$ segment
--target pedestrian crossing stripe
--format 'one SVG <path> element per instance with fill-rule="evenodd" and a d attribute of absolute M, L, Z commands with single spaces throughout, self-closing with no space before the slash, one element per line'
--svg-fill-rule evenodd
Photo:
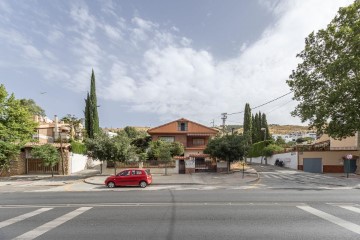
<path fill-rule="evenodd" d="M 351 222 L 344 220 L 335 216 L 319 210 L 311 207 L 309 206 L 298 206 L 296 207 L 305 211 L 321 218 L 328 221 L 340 226 L 351 231 L 355 233 L 360 234 L 360 226 Z"/>
<path fill-rule="evenodd" d="M 65 223 L 70 220 L 75 218 L 87 211 L 98 206 L 95 204 L 86 206 L 84 203 L 85 207 L 80 207 L 72 211 L 43 224 L 12 239 L 15 240 L 23 239 L 27 240 L 32 240 Z M 336 216 L 307 205 L 304 203 L 292 203 L 295 205 L 284 205 L 287 207 L 295 207 L 304 211 L 312 215 L 316 216 L 329 222 L 335 224 L 352 232 L 360 235 L 360 225 L 359 225 L 347 220 L 345 220 Z M 46 207 L 40 208 L 34 211 L 14 217 L 4 221 L 0 222 L 0 228 L 4 228 L 10 225 L 15 224 L 21 221 L 30 221 L 29 218 L 39 215 L 53 209 L 57 207 L 64 207 L 55 205 L 51 207 Z M 348 204 L 334 205 L 336 204 L 329 204 L 333 207 L 337 208 L 339 207 L 355 213 L 360 214 L 360 206 L 357 204 Z M 206 205 L 210 206 L 217 205 L 223 205 L 230 206 L 234 205 L 245 206 L 257 206 L 257 204 L 251 203 L 234 203 L 230 202 L 218 203 L 208 203 L 202 203 L 205 207 Z M 156 204 L 152 203 L 147 205 L 144 202 L 145 206 L 172 206 L 174 203 L 162 203 Z M 200 203 L 183 203 L 182 206 L 190 206 L 197 205 Z M 274 206 L 285 207 L 278 203 L 270 203 Z M 122 206 L 127 207 L 130 203 L 117 206 L 115 207 L 120 207 Z M 103 206 L 114 207 L 112 204 Z"/>

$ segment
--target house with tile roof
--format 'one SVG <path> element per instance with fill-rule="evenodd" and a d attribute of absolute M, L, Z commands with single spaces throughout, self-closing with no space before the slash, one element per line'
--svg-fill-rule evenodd
<path fill-rule="evenodd" d="M 219 131 L 184 118 L 182 118 L 177 120 L 152 128 L 147 131 L 152 138 L 152 141 L 160 140 L 170 142 L 180 142 L 184 147 L 185 151 L 184 155 L 175 157 L 176 162 L 179 169 L 179 173 L 189 173 L 205 171 L 216 171 L 216 161 L 215 163 L 211 160 L 209 155 L 203 152 L 210 139 L 216 135 Z"/>

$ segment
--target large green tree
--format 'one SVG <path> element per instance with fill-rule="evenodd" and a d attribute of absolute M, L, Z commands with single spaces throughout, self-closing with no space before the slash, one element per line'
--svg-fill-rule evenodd
<path fill-rule="evenodd" d="M 44 109 L 43 109 L 39 106 L 36 103 L 33 99 L 20 99 L 20 101 L 21 105 L 27 108 L 32 115 L 36 115 L 44 117 L 46 116 Z"/>
<path fill-rule="evenodd" d="M 87 134 L 89 138 L 94 138 L 97 133 L 98 135 L 100 131 L 99 122 L 98 110 L 96 91 L 95 79 L 94 70 L 92 70 L 91 80 L 90 91 L 90 95 L 88 92 L 87 97 L 85 100 L 85 112 L 84 110 L 85 118 L 85 127 Z"/>
<path fill-rule="evenodd" d="M 150 142 L 150 146 L 148 150 L 148 158 L 151 159 L 155 159 L 164 163 L 165 163 L 165 175 L 167 175 L 167 164 L 173 161 L 173 157 L 176 156 L 180 156 L 184 154 L 184 147 L 181 143 L 177 142 L 168 142 L 160 140 Z"/>
<path fill-rule="evenodd" d="M 244 155 L 244 139 L 243 135 L 239 135 L 236 134 L 232 135 L 225 135 L 221 137 L 216 137 L 210 140 L 205 150 L 204 149 L 204 153 L 209 154 L 213 157 L 223 160 L 227 161 L 228 171 L 229 173 L 230 167 L 230 163 L 233 161 L 242 159 Z"/>
<path fill-rule="evenodd" d="M 15 98 L 14 94 L 9 95 L 6 90 L 4 85 L 0 85 L 0 172 L 6 169 L 9 170 L 11 160 L 15 160 L 19 153 L 21 145 L 26 142 L 32 139 L 32 135 L 34 134 L 37 123 L 34 122 L 28 108 L 22 104 L 19 100 Z"/>
<path fill-rule="evenodd" d="M 59 152 L 57 149 L 57 148 L 50 144 L 44 144 L 46 145 L 36 146 L 31 150 L 31 154 L 34 158 L 38 158 L 43 160 L 43 164 L 50 167 L 52 175 L 53 178 L 54 174 L 54 170 L 53 169 L 55 165 L 59 162 L 60 156 Z"/>
<path fill-rule="evenodd" d="M 106 161 L 114 163 L 114 171 L 116 175 L 116 162 L 124 162 L 136 159 L 136 153 L 135 149 L 131 144 L 131 139 L 124 135 L 119 135 L 112 138 L 104 133 L 98 134 L 93 138 L 88 138 L 85 142 L 88 151 L 88 155 L 95 159 L 99 159 L 101 162 Z M 102 163 L 101 165 L 101 173 L 102 171 Z"/>
<path fill-rule="evenodd" d="M 342 138 L 353 135 L 360 130 L 360 40 L 360 0 L 357 0 L 348 7 L 340 8 L 336 16 L 328 25 L 326 29 L 322 29 L 315 33 L 313 31 L 305 40 L 305 48 L 297 55 L 302 61 L 292 73 L 289 80 L 287 82 L 294 94 L 294 99 L 300 102 L 292 113 L 292 115 L 300 117 L 303 122 L 307 121 L 320 132 L 324 132 L 335 138 Z"/>

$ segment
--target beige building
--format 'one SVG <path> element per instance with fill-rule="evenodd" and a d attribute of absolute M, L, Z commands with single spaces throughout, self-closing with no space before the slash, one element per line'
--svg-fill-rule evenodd
<path fill-rule="evenodd" d="M 311 145 L 310 147 L 306 146 L 298 147 L 298 169 L 310 172 L 331 172 L 335 173 L 346 172 L 355 172 L 360 174 L 360 164 L 359 160 L 360 150 L 360 135 L 358 131 L 354 136 L 339 140 L 332 138 L 325 134 L 323 134 L 320 138 L 316 140 L 315 144 Z"/>
<path fill-rule="evenodd" d="M 33 136 L 33 138 L 38 140 L 40 144 L 41 143 L 53 143 L 61 139 L 64 141 L 69 140 L 71 136 L 73 137 L 82 138 L 82 132 L 83 126 L 80 124 L 78 129 L 76 130 L 72 128 L 70 124 L 59 121 L 58 117 L 55 114 L 54 120 L 51 120 L 45 117 L 35 116 L 34 119 L 39 125 L 36 129 L 36 133 Z"/>

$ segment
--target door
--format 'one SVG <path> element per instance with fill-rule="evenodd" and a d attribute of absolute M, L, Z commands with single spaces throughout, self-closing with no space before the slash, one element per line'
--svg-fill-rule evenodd
<path fill-rule="evenodd" d="M 130 185 L 129 182 L 131 174 L 130 170 L 125 170 L 123 171 L 118 174 L 117 175 L 115 179 L 116 183 L 115 181 L 116 186 L 125 186 Z"/>
<path fill-rule="evenodd" d="M 303 171 L 305 172 L 318 173 L 322 173 L 322 158 L 304 158 L 303 161 Z"/>
<path fill-rule="evenodd" d="M 185 174 L 185 161 L 183 160 L 179 160 L 179 174 Z"/>

